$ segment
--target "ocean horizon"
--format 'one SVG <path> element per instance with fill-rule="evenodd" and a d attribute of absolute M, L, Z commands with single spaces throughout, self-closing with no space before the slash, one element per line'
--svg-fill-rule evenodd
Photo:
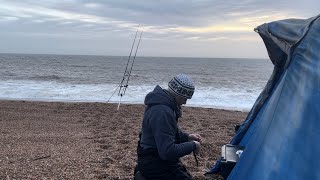
<path fill-rule="evenodd" d="M 5 100 L 55 101 L 68 102 L 103 102 L 118 103 L 120 99 L 116 90 L 123 77 L 126 65 L 128 61 L 128 56 L 77 55 L 32 54 L 18 54 L 2 53 L 0 57 L 0 99 Z M 132 104 L 143 104 L 144 98 L 147 93 L 153 90 L 156 85 L 160 85 L 163 88 L 167 88 L 167 82 L 175 75 L 181 73 L 188 74 L 194 82 L 196 90 L 192 99 L 187 102 L 186 106 L 213 108 L 247 111 L 251 109 L 255 101 L 266 84 L 271 75 L 273 68 L 271 61 L 267 59 L 231 58 L 159 57 L 153 57 L 137 56 L 134 63 L 127 90 L 125 95 L 121 98 L 121 103 Z"/>

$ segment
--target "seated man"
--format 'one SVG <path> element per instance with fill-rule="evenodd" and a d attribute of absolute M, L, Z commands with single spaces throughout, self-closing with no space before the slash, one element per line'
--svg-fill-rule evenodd
<path fill-rule="evenodd" d="M 195 89 L 192 81 L 187 75 L 179 74 L 172 79 L 168 84 L 168 89 L 163 89 L 159 86 L 156 86 L 154 90 L 145 96 L 145 103 L 146 107 L 142 124 L 142 129 L 139 138 L 137 151 L 138 157 L 138 163 L 135 172 L 139 171 L 140 177 L 141 173 L 146 179 L 166 179 L 192 179 L 191 175 L 188 172 L 179 159 L 179 158 L 194 152 L 198 153 L 200 148 L 201 136 L 197 134 L 188 134 L 180 130 L 177 123 L 182 114 L 181 109 L 181 105 L 186 103 L 187 99 L 191 99 Z"/>

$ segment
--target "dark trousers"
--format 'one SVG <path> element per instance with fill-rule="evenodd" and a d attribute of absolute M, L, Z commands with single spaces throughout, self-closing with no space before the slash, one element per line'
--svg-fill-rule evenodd
<path fill-rule="evenodd" d="M 154 149 L 142 150 L 144 149 L 138 147 L 138 164 L 135 171 L 140 171 L 143 176 L 148 180 L 181 180 L 190 180 L 193 178 L 192 177 L 187 170 L 183 164 L 178 160 L 173 162 L 171 161 L 165 161 L 160 158 L 157 152 L 158 151 Z"/>

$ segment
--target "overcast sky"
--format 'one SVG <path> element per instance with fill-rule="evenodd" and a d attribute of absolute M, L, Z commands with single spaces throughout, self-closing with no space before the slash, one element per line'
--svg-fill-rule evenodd
<path fill-rule="evenodd" d="M 143 35 L 137 56 L 216 57 L 267 58 L 267 52 L 259 35 L 252 30 L 257 26 L 272 21 L 290 18 L 309 18 L 320 14 L 320 0 L 209 0 L 106 0 L 102 1 L 76 0 L 0 0 L 0 53 L 24 53 L 47 54 L 77 54 L 100 55 L 129 55 L 135 33 L 140 24 L 143 28 Z"/>

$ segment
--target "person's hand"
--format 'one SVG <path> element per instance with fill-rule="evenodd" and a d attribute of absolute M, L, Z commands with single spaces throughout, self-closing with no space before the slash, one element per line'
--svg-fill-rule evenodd
<path fill-rule="evenodd" d="M 191 141 L 197 141 L 201 143 L 202 143 L 202 140 L 200 135 L 198 134 L 189 134 L 188 138 L 190 142 Z"/>
<path fill-rule="evenodd" d="M 196 146 L 196 149 L 194 151 L 195 154 L 199 154 L 201 144 L 199 143 L 201 142 L 196 141 L 192 141 L 195 142 Z"/>

